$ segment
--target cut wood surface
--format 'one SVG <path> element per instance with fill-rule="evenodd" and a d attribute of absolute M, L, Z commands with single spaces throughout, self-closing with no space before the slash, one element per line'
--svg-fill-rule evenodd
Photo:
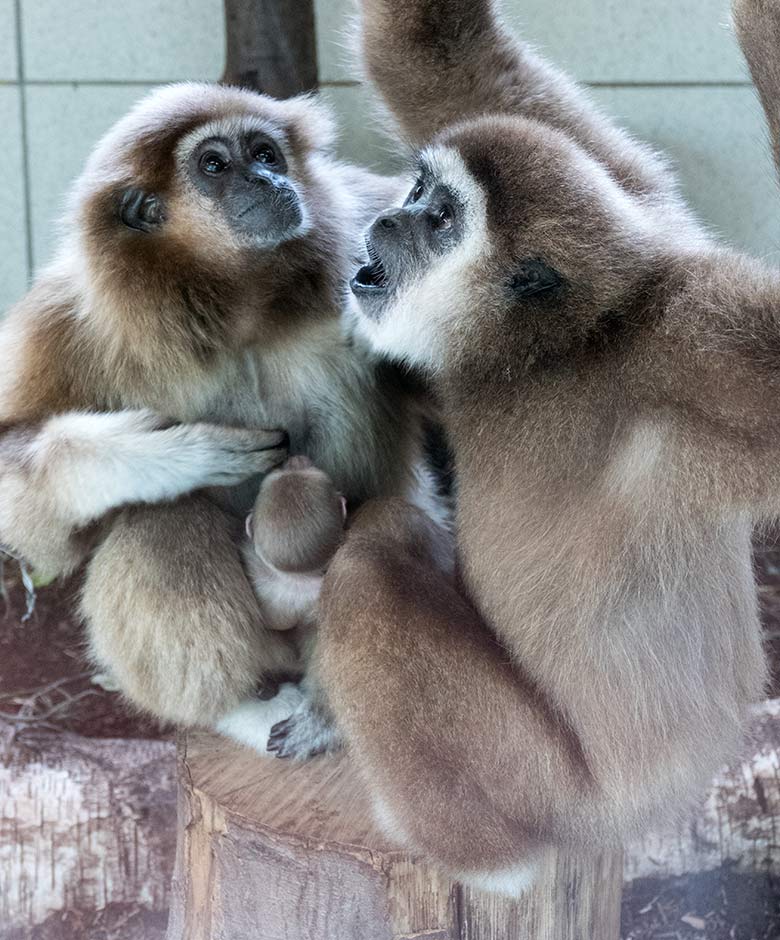
<path fill-rule="evenodd" d="M 183 735 L 179 745 L 179 835 L 168 940 L 526 940 L 618 940 L 622 863 L 619 853 L 581 860 L 561 856 L 550 861 L 536 888 L 520 901 L 512 901 L 461 888 L 431 866 L 394 847 L 373 825 L 365 791 L 347 759 L 320 759 L 300 766 L 261 757 L 209 734 Z"/>
<path fill-rule="evenodd" d="M 163 915 L 167 908 L 173 849 L 175 800 L 173 744 L 164 741 L 91 739 L 64 732 L 35 730 L 14 739 L 14 727 L 0 720 L 0 937 L 23 935 L 22 931 L 43 924 L 55 911 L 86 915 L 114 906 L 136 912 Z"/>

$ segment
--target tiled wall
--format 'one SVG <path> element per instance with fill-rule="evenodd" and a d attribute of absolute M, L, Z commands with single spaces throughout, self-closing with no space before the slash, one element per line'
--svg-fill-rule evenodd
<path fill-rule="evenodd" d="M 22 293 L 32 270 L 47 260 L 56 236 L 56 221 L 64 192 L 98 136 L 152 84 L 184 78 L 215 79 L 222 69 L 224 39 L 221 0 L 67 0 L 0 0 L 0 126 L 4 131 L 0 209 L 0 311 Z M 505 0 L 508 18 L 548 54 L 582 80 L 592 84 L 597 99 L 633 131 L 668 151 L 677 162 L 686 190 L 702 216 L 729 239 L 773 261 L 780 256 L 780 205 L 759 108 L 728 24 L 728 0 Z M 324 92 L 340 113 L 344 130 L 342 148 L 344 155 L 379 167 L 392 165 L 392 147 L 378 132 L 367 94 L 353 82 L 344 48 L 348 45 L 350 0 L 317 0 L 319 59 Z"/>

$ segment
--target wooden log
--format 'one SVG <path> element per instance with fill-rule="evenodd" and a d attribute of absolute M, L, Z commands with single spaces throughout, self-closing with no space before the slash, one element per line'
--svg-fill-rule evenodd
<path fill-rule="evenodd" d="M 678 827 L 651 833 L 626 848 L 625 881 L 646 877 L 665 878 L 710 871 L 724 867 L 743 874 L 769 874 L 780 877 L 780 845 L 777 834 L 780 827 L 780 698 L 755 707 L 750 733 L 741 757 L 719 771 L 705 797 L 688 818 Z"/>
<path fill-rule="evenodd" d="M 0 720 L 0 938 L 26 937 L 37 928 L 52 937 L 99 935 L 67 928 L 62 922 L 83 924 L 121 919 L 122 927 L 116 932 L 103 931 L 99 936 L 144 936 L 146 940 L 163 937 L 175 834 L 171 822 L 175 807 L 174 786 L 175 760 L 173 743 L 163 741 L 92 739 L 64 732 L 35 730 L 15 738 L 13 725 Z"/>
<path fill-rule="evenodd" d="M 617 852 L 590 859 L 553 858 L 535 888 L 519 901 L 475 892 L 452 882 L 432 866 L 394 847 L 373 825 L 365 791 L 346 758 L 322 759 L 299 765 L 265 758 L 211 735 L 198 733 L 180 737 L 178 758 L 179 816 L 177 853 L 167 940 L 532 940 L 618 940 L 623 857 Z"/>
<path fill-rule="evenodd" d="M 225 0 L 226 34 L 226 66 L 222 83 L 251 88 L 278 98 L 282 98 L 317 89 L 318 79 L 314 0 Z"/>

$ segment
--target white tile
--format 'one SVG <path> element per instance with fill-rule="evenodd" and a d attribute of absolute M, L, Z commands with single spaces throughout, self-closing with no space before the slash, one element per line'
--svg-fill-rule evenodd
<path fill-rule="evenodd" d="M 15 81 L 17 77 L 17 44 L 15 10 L 14 0 L 0 0 L 0 81 Z"/>
<path fill-rule="evenodd" d="M 404 166 L 404 158 L 393 146 L 391 139 L 381 132 L 381 122 L 376 110 L 373 94 L 363 86 L 322 86 L 321 94 L 334 110 L 340 130 L 339 153 L 344 158 L 381 172 L 393 172 Z"/>
<path fill-rule="evenodd" d="M 315 8 L 317 39 L 318 71 L 322 82 L 350 80 L 355 77 L 351 65 L 351 47 L 354 30 L 352 23 L 355 15 L 357 0 L 315 0 Z"/>
<path fill-rule="evenodd" d="M 701 217 L 731 242 L 775 264 L 780 264 L 780 199 L 762 113 L 752 88 L 624 88 L 596 89 L 595 94 L 606 110 L 637 135 L 668 153 L 677 165 L 685 192 Z"/>
<path fill-rule="evenodd" d="M 507 19 L 554 61 L 582 81 L 597 82 L 725 82 L 746 80 L 746 73 L 738 46 L 729 25 L 730 0 L 602 0 L 506 0 Z"/>
<path fill-rule="evenodd" d="M 62 209 L 64 197 L 96 142 L 147 90 L 144 86 L 41 86 L 27 87 L 27 111 L 34 264 L 37 268 L 49 260 L 57 235 L 57 225 Z"/>
<path fill-rule="evenodd" d="M 22 0 L 23 40 L 26 78 L 45 81 L 120 81 L 124 80 L 158 82 L 185 78 L 216 79 L 222 72 L 224 56 L 224 14 L 222 0 L 123 0 L 117 3 L 100 0 Z"/>
<path fill-rule="evenodd" d="M 728 82 L 745 80 L 746 74 L 738 48 L 729 26 L 730 0 L 558 0 L 502 0 L 507 21 L 523 36 L 537 45 L 553 60 L 583 81 L 616 83 L 675 82 Z M 353 8 L 353 0 L 317 0 L 319 64 L 323 81 L 341 81 L 354 77 L 341 47 L 351 32 L 349 18 Z"/>
<path fill-rule="evenodd" d="M 0 316 L 18 299 L 22 296 L 27 287 L 28 277 L 26 254 L 26 219 L 23 177 L 23 159 L 21 141 L 20 93 L 16 87 L 0 87 L 0 126 L 4 128 L 3 162 L 4 184 L 0 189 Z"/>

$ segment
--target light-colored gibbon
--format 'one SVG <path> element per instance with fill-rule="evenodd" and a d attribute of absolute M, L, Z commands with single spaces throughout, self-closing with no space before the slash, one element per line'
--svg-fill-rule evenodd
<path fill-rule="evenodd" d="M 267 625 L 275 630 L 294 630 L 305 672 L 303 687 L 306 693 L 306 706 L 302 721 L 296 712 L 294 734 L 287 734 L 286 719 L 273 726 L 267 749 L 278 757 L 311 756 L 336 746 L 338 738 L 316 671 L 316 624 L 319 598 L 325 570 L 342 540 L 347 514 L 347 503 L 327 475 L 313 465 L 307 457 L 296 456 L 268 474 L 262 482 L 252 511 L 247 518 L 244 562 Z"/>
<path fill-rule="evenodd" d="M 549 845 L 588 852 L 619 843 L 687 806 L 739 744 L 749 706 L 763 695 L 765 673 L 751 555 L 752 528 L 780 511 L 780 280 L 777 274 L 713 240 L 692 218 L 664 161 L 606 122 L 579 90 L 505 31 L 490 0 L 363 0 L 363 45 L 366 69 L 407 136 L 421 148 L 418 180 L 403 207 L 382 214 L 368 232 L 370 261 L 353 279 L 361 332 L 378 352 L 424 371 L 437 397 L 455 456 L 459 589 L 438 569 L 416 509 L 398 500 L 372 502 L 359 512 L 326 575 L 321 601 L 321 664 L 332 707 L 373 796 L 378 820 L 390 834 L 473 884 L 515 894 L 531 879 L 536 861 Z"/>
<path fill-rule="evenodd" d="M 285 634 L 268 628 L 241 563 L 240 545 L 244 518 L 256 495 L 259 475 L 280 464 L 288 453 L 309 455 L 354 506 L 376 494 L 410 494 L 423 488 L 417 408 L 396 371 L 378 365 L 342 329 L 345 286 L 368 221 L 398 190 L 398 183 L 341 163 L 333 157 L 334 130 L 328 113 L 311 97 L 279 102 L 244 90 L 184 83 L 156 90 L 110 131 L 93 152 L 70 197 L 59 252 L 0 328 L 0 542 L 49 576 L 69 573 L 91 552 L 82 598 L 92 655 L 136 706 L 173 723 L 218 725 L 230 734 L 233 710 L 250 724 L 256 686 L 298 667 L 298 653 Z M 248 725 L 238 737 L 254 742 Z"/>

